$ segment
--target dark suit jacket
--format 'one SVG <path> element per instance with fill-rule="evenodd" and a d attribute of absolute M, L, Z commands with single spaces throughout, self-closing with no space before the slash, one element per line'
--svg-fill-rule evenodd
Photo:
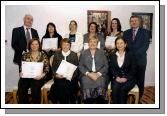
<path fill-rule="evenodd" d="M 114 77 L 113 77 L 114 79 L 119 76 L 119 77 L 123 77 L 123 76 L 129 80 L 134 79 L 134 75 L 136 71 L 136 65 L 134 56 L 132 52 L 125 52 L 125 56 L 123 64 L 120 68 L 118 65 L 117 60 L 117 56 L 116 54 L 112 54 L 110 64 L 110 70 L 112 73 Z"/>
<path fill-rule="evenodd" d="M 64 56 L 63 56 L 61 51 L 56 51 L 53 58 L 52 68 L 53 76 L 56 77 L 56 72 L 62 60 L 64 60 Z M 66 61 L 75 65 L 78 66 L 78 58 L 77 54 L 72 51 L 71 52 L 66 58 Z M 76 84 L 78 80 L 79 72 L 78 68 L 77 68 L 74 73 L 72 78 L 71 82 Z M 54 79 L 57 84 L 64 85 L 64 82 L 67 81 L 65 78 L 61 79 L 54 78 Z"/>
<path fill-rule="evenodd" d="M 132 29 L 126 30 L 123 35 L 123 37 L 127 40 L 128 44 L 128 48 L 134 53 L 137 63 L 137 65 L 146 65 L 147 63 L 147 62 L 146 58 L 147 54 L 146 52 L 149 46 L 149 44 L 150 34 L 148 30 L 141 28 L 139 28 L 134 41 L 132 39 Z"/>
<path fill-rule="evenodd" d="M 22 26 L 20 27 L 14 28 L 12 34 L 12 40 L 11 45 L 14 50 L 15 51 L 14 56 L 13 62 L 19 65 L 20 67 L 21 63 L 21 59 L 23 50 L 24 51 L 26 51 L 27 43 L 25 35 L 24 27 Z M 35 29 L 31 28 L 32 39 L 33 38 L 39 38 L 37 31 Z"/>

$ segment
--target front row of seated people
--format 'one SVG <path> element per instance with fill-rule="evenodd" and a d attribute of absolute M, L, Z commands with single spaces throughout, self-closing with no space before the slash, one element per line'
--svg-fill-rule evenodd
<path fill-rule="evenodd" d="M 126 41 L 123 37 L 119 37 L 115 40 L 115 44 L 116 48 L 115 52 L 111 55 L 109 64 L 105 54 L 104 50 L 97 48 L 98 40 L 97 36 L 91 36 L 88 40 L 88 44 L 89 48 L 82 51 L 78 59 L 77 53 L 70 50 L 71 44 L 70 40 L 66 38 L 61 40 L 60 44 L 61 50 L 56 50 L 53 56 L 53 60 L 51 68 L 52 73 L 52 77 L 54 80 L 54 82 L 50 89 L 48 97 L 52 103 L 68 104 L 81 103 L 76 101 L 78 97 L 78 92 L 80 92 L 80 96 L 82 103 L 87 104 L 103 104 L 107 103 L 108 98 L 107 93 L 108 88 L 109 80 L 112 80 L 111 84 L 112 88 L 112 103 L 119 104 L 123 104 L 127 103 L 128 93 L 135 85 L 136 81 L 134 77 L 135 69 L 135 63 L 133 54 L 128 50 Z M 31 88 L 32 99 L 31 103 L 35 104 L 37 103 L 39 104 L 41 100 L 41 88 L 46 82 L 46 76 L 49 71 L 49 61 L 47 55 L 41 49 L 41 45 L 38 39 L 32 39 L 29 44 L 29 52 L 24 53 L 22 57 L 22 61 L 33 62 L 44 62 L 43 69 L 43 73 L 35 78 L 20 78 L 18 85 L 18 97 L 19 103 L 24 104 L 30 103 L 28 96 L 28 89 Z M 77 66 L 77 68 L 73 74 L 71 81 L 68 80 L 61 75 L 56 73 L 57 70 L 62 60 L 64 60 Z M 110 77 L 108 74 L 109 71 L 114 76 Z M 23 75 L 20 73 L 20 77 Z"/>

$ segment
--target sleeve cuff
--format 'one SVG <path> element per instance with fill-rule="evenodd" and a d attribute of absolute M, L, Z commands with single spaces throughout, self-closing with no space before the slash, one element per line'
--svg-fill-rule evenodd
<path fill-rule="evenodd" d="M 89 72 L 86 72 L 85 75 L 87 76 Z"/>
<path fill-rule="evenodd" d="M 99 72 L 97 72 L 100 78 L 101 76 L 103 75 Z"/>

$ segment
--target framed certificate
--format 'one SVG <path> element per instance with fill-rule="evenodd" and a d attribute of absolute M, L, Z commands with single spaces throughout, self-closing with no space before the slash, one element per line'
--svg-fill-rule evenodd
<path fill-rule="evenodd" d="M 42 74 L 43 72 L 43 62 L 26 62 L 22 61 L 22 75 L 23 73 L 22 78 L 33 78 Z"/>
<path fill-rule="evenodd" d="M 67 80 L 71 80 L 74 72 L 77 68 L 78 67 L 64 60 L 62 60 L 56 72 L 58 74 L 63 75 L 63 78 L 64 76 Z"/>
<path fill-rule="evenodd" d="M 106 38 L 105 45 L 106 47 L 111 45 L 113 49 L 114 47 L 115 49 L 115 39 L 118 37 L 108 36 Z"/>
<path fill-rule="evenodd" d="M 58 46 L 58 38 L 44 38 L 43 41 L 42 45 L 42 49 L 49 49 L 56 48 L 57 50 Z"/>

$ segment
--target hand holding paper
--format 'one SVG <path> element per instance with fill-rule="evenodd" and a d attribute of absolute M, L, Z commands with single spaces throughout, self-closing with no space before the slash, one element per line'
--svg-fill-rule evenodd
<path fill-rule="evenodd" d="M 106 48 L 108 46 L 112 46 L 112 48 L 115 48 L 115 39 L 118 37 L 108 36 L 106 38 L 105 44 Z"/>
<path fill-rule="evenodd" d="M 41 75 L 43 71 L 43 62 L 28 62 L 22 61 L 22 78 L 35 78 L 37 76 Z"/>
<path fill-rule="evenodd" d="M 67 80 L 71 80 L 74 72 L 77 68 L 78 67 L 64 60 L 62 60 L 56 72 L 57 74 L 62 75 L 63 75 L 63 78 L 64 76 Z"/>
<path fill-rule="evenodd" d="M 48 49 L 56 48 L 57 50 L 58 42 L 58 38 L 45 38 L 43 39 L 42 48 L 43 50 Z"/>

